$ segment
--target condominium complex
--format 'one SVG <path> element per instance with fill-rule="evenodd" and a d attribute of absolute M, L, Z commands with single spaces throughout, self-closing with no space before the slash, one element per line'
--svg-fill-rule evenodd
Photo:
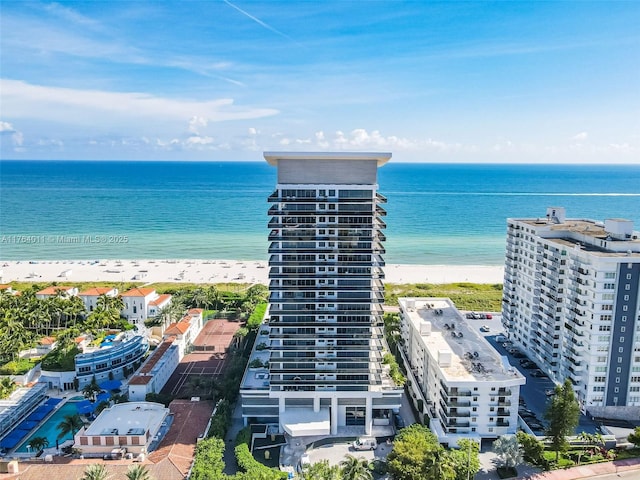
<path fill-rule="evenodd" d="M 448 298 L 400 298 L 399 302 L 401 319 L 402 351 L 409 379 L 410 395 L 421 418 L 437 436 L 440 442 L 455 446 L 460 438 L 493 439 L 505 434 L 513 434 L 517 431 L 519 390 L 526 381 L 522 374 L 499 355 L 475 329 L 471 327 Z"/>
<path fill-rule="evenodd" d="M 269 211 L 269 274 L 270 304 L 266 326 L 261 328 L 252 358 L 241 387 L 244 422 L 278 423 L 280 430 L 292 436 L 321 435 L 338 435 L 342 426 L 370 434 L 374 425 L 390 425 L 391 411 L 400 407 L 401 389 L 394 384 L 382 362 L 385 345 L 382 328 L 383 276 L 384 211 L 380 205 L 387 200 L 377 192 L 377 169 L 389 160 L 391 154 L 349 153 L 264 153 L 268 164 L 277 167 L 277 189 L 268 199 L 272 205 Z"/>
<path fill-rule="evenodd" d="M 601 222 L 585 219 L 567 219 L 564 207 L 548 208 L 544 217 L 527 219 L 508 219 L 503 308 L 503 322 L 512 340 L 533 359 L 558 383 L 570 378 L 582 407 L 593 415 L 622 416 L 640 412 L 640 233 L 633 230 L 633 222 L 622 219 L 611 219 Z"/>

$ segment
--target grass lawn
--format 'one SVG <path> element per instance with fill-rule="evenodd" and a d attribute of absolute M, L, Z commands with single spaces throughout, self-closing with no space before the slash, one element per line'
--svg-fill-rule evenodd
<path fill-rule="evenodd" d="M 385 300 L 387 305 L 398 305 L 398 297 L 449 297 L 455 304 L 458 309 L 465 310 L 499 312 L 502 308 L 502 284 L 478 284 L 462 282 L 461 283 L 441 284 L 385 284 Z"/>
<path fill-rule="evenodd" d="M 394 284 L 386 283 L 385 288 L 385 301 L 387 305 L 398 305 L 398 297 L 448 297 L 453 301 L 458 309 L 464 310 L 498 312 L 502 309 L 502 284 L 479 284 L 464 282 L 445 284 Z M 214 285 L 221 292 L 235 294 L 242 294 L 251 284 L 222 283 L 210 284 L 178 283 L 170 282 L 158 282 L 147 286 L 156 289 L 158 293 L 173 292 L 182 288 L 203 287 Z M 122 292 L 143 284 L 139 282 L 116 283 L 112 282 L 65 282 L 65 284 L 72 284 L 81 290 L 98 286 L 115 286 Z M 40 289 L 52 284 L 49 282 L 11 282 L 11 286 L 16 290 L 26 290 L 37 284 Z"/>

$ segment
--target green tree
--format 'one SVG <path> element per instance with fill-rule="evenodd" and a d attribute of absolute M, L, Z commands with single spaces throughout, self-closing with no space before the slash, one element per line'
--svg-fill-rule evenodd
<path fill-rule="evenodd" d="M 449 452 L 449 455 L 451 459 L 456 476 L 455 475 L 456 480 L 466 480 L 470 478 L 474 478 L 475 474 L 479 472 L 481 467 L 479 458 L 480 444 L 477 442 L 470 439 L 463 438 L 458 441 L 458 448 Z"/>
<path fill-rule="evenodd" d="M 84 424 L 81 418 L 78 414 L 73 415 L 69 415 L 65 416 L 63 420 L 57 425 L 57 428 L 60 432 L 58 436 L 58 440 L 64 438 L 67 434 L 71 434 L 72 438 L 84 425 Z"/>
<path fill-rule="evenodd" d="M 30 440 L 29 445 L 31 448 L 35 453 L 39 452 L 45 448 L 49 446 L 49 441 L 46 437 L 38 436 L 39 437 L 34 437 Z"/>
<path fill-rule="evenodd" d="M 217 438 L 207 438 L 197 443 L 195 457 L 191 473 L 191 480 L 217 480 L 222 478 L 224 467 L 223 455 L 225 448 L 224 440 Z"/>
<path fill-rule="evenodd" d="M 82 480 L 107 480 L 109 477 L 108 471 L 105 466 L 106 465 L 100 464 L 94 464 L 87 466 L 81 479 Z"/>
<path fill-rule="evenodd" d="M 568 450 L 569 444 L 566 437 L 574 434 L 575 429 L 578 424 L 580 412 L 571 381 L 567 378 L 563 385 L 556 386 L 555 391 L 551 398 L 550 404 L 544 414 L 545 419 L 549 422 L 545 432 L 551 444 L 552 449 L 556 452 L 556 463 L 558 462 L 560 452 L 564 452 Z"/>
<path fill-rule="evenodd" d="M 368 461 L 361 457 L 356 457 L 347 453 L 344 459 L 339 463 L 342 470 L 342 474 L 341 478 L 344 480 L 372 480 L 372 473 L 368 466 Z"/>
<path fill-rule="evenodd" d="M 493 450 L 501 460 L 504 466 L 509 469 L 516 469 L 518 465 L 523 462 L 523 458 L 522 451 L 517 438 L 515 435 L 503 435 L 493 442 Z"/>
<path fill-rule="evenodd" d="M 521 431 L 515 433 L 519 443 L 522 448 L 522 452 L 525 460 L 534 464 L 535 465 L 544 465 L 544 444 L 533 435 Z"/>
<path fill-rule="evenodd" d="M 393 447 L 387 458 L 387 463 L 389 472 L 395 480 L 424 480 L 434 474 L 441 475 L 437 478 L 445 479 L 454 478 L 453 468 L 449 468 L 451 458 L 447 457 L 445 462 L 446 453 L 435 435 L 425 426 L 418 424 L 413 424 L 401 430 L 396 437 Z M 447 464 L 441 468 L 436 464 L 441 461 Z"/>
<path fill-rule="evenodd" d="M 640 426 L 639 426 L 635 428 L 633 432 L 628 435 L 628 441 L 633 444 L 636 448 L 640 448 Z"/>
<path fill-rule="evenodd" d="M 152 477 L 150 473 L 147 469 L 146 466 L 138 464 L 139 465 L 131 465 L 125 475 L 127 480 L 152 480 Z"/>
<path fill-rule="evenodd" d="M 306 480 L 341 480 L 341 468 L 337 465 L 331 466 L 327 460 L 323 460 L 312 464 L 304 466 L 303 473 L 303 478 Z"/>
<path fill-rule="evenodd" d="M 433 480 L 453 480 L 457 477 L 452 459 L 444 448 L 441 448 L 434 451 L 432 455 L 428 457 L 427 462 L 426 478 Z"/>
<path fill-rule="evenodd" d="M 101 390 L 101 389 L 97 383 L 95 376 L 93 376 L 91 382 L 83 387 L 82 392 L 84 397 L 92 402 L 95 402 L 96 396 Z"/>

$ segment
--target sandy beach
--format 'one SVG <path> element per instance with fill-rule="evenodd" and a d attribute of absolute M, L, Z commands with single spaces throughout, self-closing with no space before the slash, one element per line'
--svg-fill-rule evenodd
<path fill-rule="evenodd" d="M 267 263 L 262 261 L 216 260 L 120 260 L 88 261 L 0 261 L 0 283 L 7 283 L 12 281 L 57 282 L 61 284 L 73 284 L 73 282 L 84 282 L 101 281 L 117 283 L 134 281 L 146 283 L 167 282 L 202 283 L 268 283 L 268 272 Z M 392 264 L 385 267 L 386 283 L 443 283 L 462 282 L 485 283 L 501 283 L 503 278 L 503 266 L 486 266 L 408 265 Z"/>

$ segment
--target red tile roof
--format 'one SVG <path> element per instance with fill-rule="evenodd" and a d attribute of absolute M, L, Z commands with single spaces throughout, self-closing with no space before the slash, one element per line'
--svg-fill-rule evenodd
<path fill-rule="evenodd" d="M 149 305 L 152 305 L 157 306 L 162 304 L 171 299 L 171 295 L 169 294 L 161 294 L 158 298 L 150 302 Z"/>
<path fill-rule="evenodd" d="M 196 315 L 201 314 L 205 311 L 203 309 L 199 308 L 191 308 L 193 309 L 189 309 L 187 313 L 190 315 Z"/>
<path fill-rule="evenodd" d="M 48 336 L 50 337 L 44 337 L 40 340 L 40 344 L 43 345 L 51 345 L 56 342 L 56 339 L 53 337 Z"/>
<path fill-rule="evenodd" d="M 10 285 L 6 284 L 0 284 L 0 290 L 10 289 L 11 288 Z"/>
<path fill-rule="evenodd" d="M 122 294 L 121 296 L 126 297 L 146 297 L 154 293 L 155 293 L 155 289 L 149 288 L 134 288 Z"/>
<path fill-rule="evenodd" d="M 93 287 L 95 288 L 90 288 L 79 293 L 79 296 L 97 296 L 104 295 L 114 290 L 114 288 L 112 287 Z"/>
<path fill-rule="evenodd" d="M 39 295 L 54 295 L 59 291 L 68 291 L 74 288 L 73 286 L 50 286 L 36 293 Z"/>
<path fill-rule="evenodd" d="M 138 385 L 144 385 L 150 382 L 153 377 L 152 375 L 143 375 L 150 373 L 154 366 L 158 363 L 175 339 L 175 337 L 171 337 L 164 340 L 155 350 L 147 362 L 143 365 L 138 374 L 130 379 L 129 384 Z"/>
<path fill-rule="evenodd" d="M 181 322 L 170 324 L 164 332 L 165 335 L 174 335 L 183 334 L 190 328 L 190 323 L 186 321 L 181 321 Z"/>

